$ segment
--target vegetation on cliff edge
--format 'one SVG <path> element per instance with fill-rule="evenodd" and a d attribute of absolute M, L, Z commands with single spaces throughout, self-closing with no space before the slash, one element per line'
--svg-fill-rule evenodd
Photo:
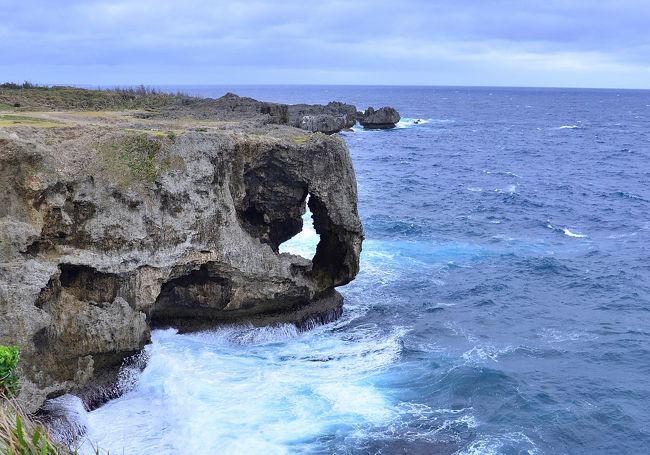
<path fill-rule="evenodd" d="M 15 346 L 8 346 L 0 345 L 0 396 L 13 396 L 17 394 L 19 387 L 18 377 L 16 370 L 20 356 L 18 348 Z"/>
<path fill-rule="evenodd" d="M 79 110 L 116 110 L 139 109 L 157 109 L 165 106 L 184 105 L 190 104 L 197 99 L 181 93 L 171 94 L 143 86 L 127 88 L 97 89 L 93 90 L 76 87 L 60 86 L 41 86 L 27 82 L 19 84 L 9 82 L 0 84 L 0 110 L 36 111 Z"/>
<path fill-rule="evenodd" d="M 71 455 L 71 451 L 53 442 L 44 427 L 24 415 L 19 409 L 15 402 L 7 399 L 0 398 L 0 455 Z"/>
<path fill-rule="evenodd" d="M 16 372 L 20 356 L 18 347 L 0 345 L 0 455 L 66 455 L 71 453 L 66 448 L 61 447 L 51 440 L 44 427 L 28 417 L 21 411 L 18 403 L 14 397 L 19 392 L 19 380 Z"/>
<path fill-rule="evenodd" d="M 167 151 L 176 139 L 175 134 L 169 134 L 150 135 L 146 133 L 132 133 L 101 145 L 99 150 L 104 170 L 114 178 L 121 187 L 128 187 L 140 183 L 148 184 L 152 183 L 163 173 L 177 164 Z"/>

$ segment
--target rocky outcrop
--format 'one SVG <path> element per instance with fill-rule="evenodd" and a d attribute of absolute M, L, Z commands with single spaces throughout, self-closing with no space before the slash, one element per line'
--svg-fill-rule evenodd
<path fill-rule="evenodd" d="M 331 134 L 339 132 L 345 128 L 346 128 L 346 122 L 344 117 L 340 116 L 335 116 L 323 114 L 318 115 L 307 115 L 302 117 L 299 128 L 313 132 L 321 132 L 327 134 Z"/>
<path fill-rule="evenodd" d="M 204 98 L 182 98 L 174 103 L 162 107 L 158 115 L 164 118 L 181 118 L 189 116 L 195 119 L 207 119 L 225 121 L 250 121 L 261 120 L 267 123 L 289 125 L 289 110 L 286 104 L 273 103 L 260 101 L 247 97 L 241 97 L 232 93 L 227 93 L 218 99 Z"/>
<path fill-rule="evenodd" d="M 364 113 L 360 113 L 358 121 L 364 128 L 373 129 L 385 129 L 394 128 L 396 124 L 400 121 L 400 115 L 397 110 L 391 107 L 383 107 L 375 111 L 372 107 L 368 107 Z"/>
<path fill-rule="evenodd" d="M 356 181 L 349 154 L 342 138 L 305 133 L 288 126 L 264 124 L 287 113 L 281 106 L 250 103 L 248 107 L 263 117 L 258 123 L 180 123 L 172 118 L 163 123 L 111 115 L 104 122 L 96 115 L 86 122 L 63 114 L 48 117 L 55 127 L 19 126 L 0 130 L 0 344 L 18 344 L 21 349 L 22 398 L 36 408 L 43 400 L 71 392 L 91 397 L 94 384 L 114 382 L 117 365 L 140 350 L 149 340 L 151 327 L 172 325 L 183 330 L 207 328 L 220 323 L 246 322 L 264 324 L 287 321 L 301 325 L 338 316 L 343 299 L 334 289 L 351 281 L 357 273 L 363 233 L 357 210 Z M 279 253 L 279 245 L 300 231 L 307 199 L 320 240 L 313 259 Z M 247 115 L 236 102 L 229 114 Z"/>
<path fill-rule="evenodd" d="M 334 101 L 324 105 L 317 105 L 297 104 L 288 106 L 289 124 L 293 126 L 314 132 L 320 132 L 330 134 L 338 132 L 344 129 L 352 128 L 356 123 L 356 106 Z"/>

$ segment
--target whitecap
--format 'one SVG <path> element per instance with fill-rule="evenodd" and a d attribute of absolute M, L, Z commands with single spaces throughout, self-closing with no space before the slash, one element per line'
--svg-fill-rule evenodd
<path fill-rule="evenodd" d="M 497 436 L 488 436 L 479 438 L 473 442 L 470 446 L 458 453 L 458 455 L 495 455 L 503 453 L 525 453 L 529 455 L 536 455 L 540 453 L 539 450 L 531 439 L 522 432 L 512 432 Z"/>
<path fill-rule="evenodd" d="M 577 125 L 562 125 L 564 126 L 560 126 L 559 129 L 576 129 L 581 128 Z"/>
<path fill-rule="evenodd" d="M 588 236 L 584 235 L 585 234 L 575 233 L 573 232 L 566 227 L 562 229 L 564 234 L 570 237 L 579 238 L 584 238 Z"/>
<path fill-rule="evenodd" d="M 509 171 L 493 171 L 485 169 L 481 171 L 483 172 L 482 173 L 490 175 L 494 174 L 497 175 L 504 175 L 519 178 L 521 178 L 521 176 L 513 172 Z M 476 149 L 479 150 L 481 149 Z"/>
<path fill-rule="evenodd" d="M 597 339 L 598 337 L 583 331 L 563 331 L 556 329 L 548 328 L 540 330 L 540 334 L 544 340 L 548 343 L 561 343 L 569 341 L 591 341 Z"/>
<path fill-rule="evenodd" d="M 633 237 L 637 235 L 637 232 L 634 232 L 630 233 L 612 234 L 606 237 L 609 239 L 620 239 L 629 237 Z"/>
<path fill-rule="evenodd" d="M 475 346 L 462 354 L 462 358 L 464 359 L 466 364 L 476 364 L 485 362 L 489 360 L 494 362 L 498 362 L 498 357 L 503 354 L 507 354 L 515 349 L 511 346 L 507 346 L 503 348 L 498 348 L 492 345 L 485 345 L 481 346 Z"/>
<path fill-rule="evenodd" d="M 511 185 L 508 185 L 503 188 L 498 188 L 494 190 L 494 191 L 498 193 L 509 194 L 515 194 L 517 191 L 517 185 L 513 184 L 509 184 Z"/>
<path fill-rule="evenodd" d="M 400 121 L 396 124 L 396 128 L 406 128 L 419 125 L 426 124 L 430 122 L 430 119 L 413 118 L 409 118 L 405 117 L 400 119 Z"/>

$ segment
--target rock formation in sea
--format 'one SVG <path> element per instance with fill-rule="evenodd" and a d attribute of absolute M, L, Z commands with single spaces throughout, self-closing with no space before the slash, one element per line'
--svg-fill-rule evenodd
<path fill-rule="evenodd" d="M 24 94 L 0 93 L 0 101 L 19 102 L 41 112 L 7 113 L 0 124 L 0 344 L 17 344 L 21 349 L 21 397 L 35 409 L 46 399 L 75 392 L 92 408 L 111 397 L 109 392 L 97 394 L 98 386 L 114 384 L 119 366 L 149 343 L 151 328 L 171 326 L 184 330 L 206 329 L 217 324 L 243 322 L 259 325 L 283 322 L 302 324 L 333 319 L 341 312 L 342 296 L 334 289 L 351 281 L 358 272 L 363 232 L 357 210 L 356 180 L 348 150 L 341 137 L 309 133 L 285 124 L 294 111 L 286 106 L 229 95 L 216 101 L 187 97 L 114 97 L 114 92 L 89 92 L 95 100 L 82 106 L 90 112 L 110 104 L 113 109 L 86 113 L 77 108 L 77 97 L 52 91 L 46 101 L 60 95 L 57 108 Z M 279 245 L 301 231 L 307 200 L 320 241 L 313 259 L 279 253 Z"/>
<path fill-rule="evenodd" d="M 385 129 L 394 128 L 401 118 L 397 110 L 391 107 L 383 107 L 375 111 L 372 107 L 368 107 L 365 112 L 357 114 L 359 122 L 364 128 L 373 129 Z"/>
<path fill-rule="evenodd" d="M 288 106 L 289 124 L 293 126 L 314 132 L 322 132 L 328 134 L 336 133 L 344 129 L 352 128 L 356 123 L 356 113 L 357 111 L 355 106 L 339 102 L 331 102 L 326 105 L 317 105 L 297 104 Z"/>

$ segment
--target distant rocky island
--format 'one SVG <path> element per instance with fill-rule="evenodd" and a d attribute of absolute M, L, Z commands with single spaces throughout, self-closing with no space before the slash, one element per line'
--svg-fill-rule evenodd
<path fill-rule="evenodd" d="M 351 281 L 358 274 L 363 232 L 357 209 L 356 179 L 347 146 L 335 133 L 359 123 L 367 128 L 392 128 L 401 117 L 392 107 L 360 112 L 354 106 L 334 101 L 326 105 L 283 105 L 228 94 L 216 100 L 144 90 L 88 90 L 66 87 L 25 87 L 6 85 L 0 87 L 0 344 L 20 347 L 20 398 L 32 412 L 40 408 L 46 400 L 68 393 L 77 394 L 89 410 L 124 392 L 117 373 L 124 362 L 141 363 L 140 351 L 150 340 L 151 328 L 172 326 L 184 330 L 206 329 L 224 323 L 270 324 L 287 321 L 303 327 L 332 320 L 341 313 L 342 296 L 334 289 Z M 320 241 L 313 259 L 278 252 L 280 244 L 299 233 L 308 203 Z"/>

